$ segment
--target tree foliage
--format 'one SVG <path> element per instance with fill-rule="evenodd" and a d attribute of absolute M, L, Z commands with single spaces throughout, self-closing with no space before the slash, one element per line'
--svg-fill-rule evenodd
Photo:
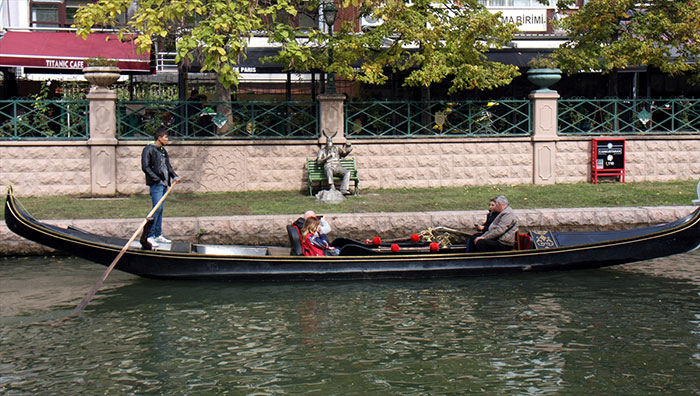
<path fill-rule="evenodd" d="M 562 27 L 569 32 L 569 39 L 562 47 L 555 51 L 555 56 L 563 70 L 570 72 L 601 70 L 605 72 L 642 65 L 653 66 L 668 74 L 675 75 L 686 73 L 690 74 L 696 82 L 700 82 L 700 66 L 697 61 L 700 54 L 700 0 L 667 1 L 661 0 L 642 2 L 631 0 L 592 0 L 575 13 L 562 20 Z"/>
<path fill-rule="evenodd" d="M 120 27 L 120 35 L 134 34 L 139 36 L 134 40 L 140 52 L 149 51 L 155 40 L 176 42 L 176 62 L 192 62 L 197 55 L 202 66 L 202 71 L 212 71 L 217 73 L 219 81 L 226 86 L 237 85 L 239 76 L 235 67 L 245 56 L 245 50 L 253 34 L 276 24 L 277 15 L 281 13 L 295 14 L 296 10 L 289 0 L 277 0 L 270 4 L 264 4 L 258 0 L 140 0 L 135 3 L 136 10 L 131 10 L 133 0 L 98 0 L 97 2 L 81 7 L 75 17 L 75 25 L 78 29 L 78 34 L 85 37 L 96 27 L 113 26 L 123 15 L 128 15 L 127 25 Z"/>
<path fill-rule="evenodd" d="M 352 22 L 343 24 L 332 38 L 321 32 L 312 33 L 307 41 L 292 41 L 285 43 L 280 57 L 301 67 L 324 67 L 325 57 L 318 55 L 330 46 L 334 52 L 334 61 L 331 70 L 348 79 L 373 84 L 382 84 L 389 80 L 389 72 L 404 72 L 408 74 L 404 84 L 411 86 L 426 86 L 446 80 L 450 81 L 450 92 L 469 89 L 488 89 L 507 84 L 519 74 L 517 67 L 487 60 L 485 54 L 490 49 L 502 47 L 512 40 L 517 27 L 502 22 L 476 0 L 416 0 L 410 3 L 402 0 L 368 0 L 359 4 L 359 15 L 382 21 L 380 25 L 357 35 Z"/>
<path fill-rule="evenodd" d="M 335 72 L 348 79 L 373 84 L 386 83 L 391 72 L 407 72 L 406 84 L 412 86 L 426 86 L 446 80 L 450 82 L 450 92 L 468 89 L 488 89 L 507 84 L 519 74 L 516 66 L 487 61 L 485 51 L 501 47 L 511 40 L 516 29 L 514 25 L 503 23 L 476 0 L 416 0 L 408 4 L 402 0 L 345 0 L 341 7 L 358 6 L 357 17 L 366 16 L 382 20 L 382 24 L 360 35 L 353 29 L 354 22 L 336 23 L 337 32 L 332 36 L 320 29 L 301 28 L 290 22 L 300 10 L 321 10 L 319 0 L 272 0 L 266 3 L 262 0 L 140 0 L 129 14 L 127 25 L 121 28 L 121 34 L 137 34 L 136 43 L 141 51 L 147 51 L 155 40 L 170 40 L 176 43 L 177 61 L 191 61 L 196 57 L 201 57 L 202 70 L 218 72 L 220 82 L 226 86 L 237 85 L 239 77 L 236 66 L 245 56 L 252 34 L 266 35 L 273 45 L 279 45 L 280 51 L 275 60 L 282 62 L 291 70 L 302 71 L 317 69 Z M 80 35 L 85 36 L 98 26 L 111 26 L 133 6 L 131 0 L 99 0 L 80 9 L 74 19 Z M 333 48 L 333 64 L 328 67 L 329 47 Z"/>

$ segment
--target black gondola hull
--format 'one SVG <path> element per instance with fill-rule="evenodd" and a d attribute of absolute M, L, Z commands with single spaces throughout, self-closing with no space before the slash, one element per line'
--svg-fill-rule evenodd
<path fill-rule="evenodd" d="M 696 249 L 700 243 L 700 208 L 688 216 L 675 222 L 651 228 L 651 232 L 623 238 L 555 248 L 485 253 L 460 253 L 428 252 L 412 254 L 380 254 L 360 256 L 342 256 L 320 257 L 254 255 L 215 255 L 195 253 L 190 251 L 148 251 L 137 248 L 128 249 L 115 267 L 122 271 L 147 278 L 170 279 L 232 280 L 327 280 L 384 279 L 449 277 L 533 271 L 565 270 L 611 266 L 687 252 Z M 111 264 L 127 241 L 54 226 L 38 221 L 19 208 L 10 188 L 8 192 L 5 208 L 5 221 L 11 231 L 32 241 L 78 257 L 104 265 Z"/>

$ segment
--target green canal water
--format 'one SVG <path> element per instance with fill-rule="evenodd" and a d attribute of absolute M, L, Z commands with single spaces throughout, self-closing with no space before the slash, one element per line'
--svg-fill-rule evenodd
<path fill-rule="evenodd" d="M 612 269 L 418 281 L 282 283 L 179 282 L 146 280 L 114 272 L 82 317 L 57 327 L 45 325 L 68 314 L 103 272 L 104 267 L 68 257 L 0 258 L 0 395 L 434 395 L 700 395 L 700 253 L 696 252 Z"/>

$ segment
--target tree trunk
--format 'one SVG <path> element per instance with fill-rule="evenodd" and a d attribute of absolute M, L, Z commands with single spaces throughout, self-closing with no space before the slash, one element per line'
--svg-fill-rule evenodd
<path fill-rule="evenodd" d="M 217 135 L 224 135 L 231 131 L 233 127 L 233 122 L 231 102 L 231 90 L 219 82 L 217 77 L 215 86 L 216 90 L 216 101 L 217 103 L 216 108 L 217 114 L 222 114 L 226 119 L 226 123 L 220 127 L 217 127 Z"/>

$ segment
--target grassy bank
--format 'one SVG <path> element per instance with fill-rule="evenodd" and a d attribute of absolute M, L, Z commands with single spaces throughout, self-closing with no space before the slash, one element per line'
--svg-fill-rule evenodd
<path fill-rule="evenodd" d="M 514 208 L 545 208 L 690 205 L 692 200 L 697 198 L 696 192 L 697 180 L 657 183 L 639 183 L 567 184 L 546 186 L 524 185 L 481 186 L 458 188 L 409 189 L 391 190 L 363 190 L 360 196 L 351 196 L 343 203 L 336 205 L 322 204 L 300 192 L 248 192 L 192 194 L 177 193 L 177 185 L 167 200 L 166 216 L 207 216 L 275 214 L 296 214 L 312 208 L 320 213 L 411 212 L 454 210 L 479 210 L 487 208 L 489 198 L 498 195 L 506 195 Z M 151 206 L 149 195 L 133 195 L 128 197 L 113 199 L 94 199 L 75 196 L 49 197 L 19 197 L 24 206 L 36 217 L 43 219 L 103 218 L 144 218 Z"/>

